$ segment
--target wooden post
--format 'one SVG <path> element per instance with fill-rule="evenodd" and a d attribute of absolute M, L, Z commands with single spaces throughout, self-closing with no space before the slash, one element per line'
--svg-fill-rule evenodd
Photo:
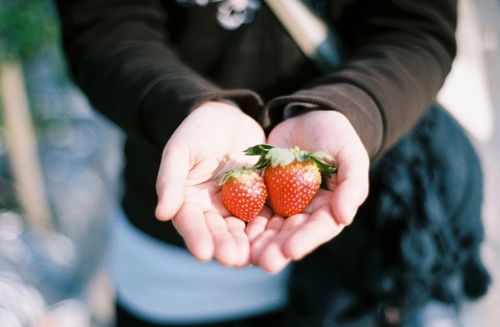
<path fill-rule="evenodd" d="M 49 207 L 42 170 L 38 157 L 36 137 L 29 109 L 21 63 L 16 60 L 11 60 L 0 65 L 0 98 L 2 102 L 3 116 L 5 124 L 5 131 L 9 158 L 18 201 L 30 227 L 35 230 L 48 231 L 53 230 L 52 215 Z"/>

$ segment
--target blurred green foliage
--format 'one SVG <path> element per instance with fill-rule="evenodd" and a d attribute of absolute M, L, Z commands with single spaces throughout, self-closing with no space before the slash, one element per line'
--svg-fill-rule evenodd
<path fill-rule="evenodd" d="M 57 32 L 56 22 L 51 1 L 41 0 L 0 0 L 0 61 L 7 60 L 14 58 L 27 59 L 43 47 L 53 45 L 56 40 Z"/>

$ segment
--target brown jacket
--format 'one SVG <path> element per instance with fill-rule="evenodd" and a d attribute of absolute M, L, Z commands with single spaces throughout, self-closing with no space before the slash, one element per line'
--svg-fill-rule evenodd
<path fill-rule="evenodd" d="M 269 10 L 263 4 L 252 23 L 231 31 L 222 29 L 215 19 L 215 7 L 181 7 L 171 0 L 59 0 L 58 5 L 61 21 L 64 48 L 74 80 L 89 98 L 94 107 L 122 128 L 127 134 L 124 207 L 128 216 L 135 225 L 158 238 L 181 244 L 180 240 L 169 223 L 159 223 L 153 218 L 156 203 L 155 182 L 162 149 L 173 131 L 195 106 L 207 100 L 230 99 L 238 103 L 243 110 L 260 120 L 275 123 L 282 119 L 281 110 L 288 103 L 298 102 L 314 104 L 322 108 L 340 111 L 350 119 L 372 158 L 382 153 L 411 128 L 426 111 L 450 70 L 455 51 L 456 1 L 448 0 L 366 0 L 330 0 L 326 19 L 336 31 L 343 44 L 345 62 L 339 69 L 322 75 L 301 52 Z"/>

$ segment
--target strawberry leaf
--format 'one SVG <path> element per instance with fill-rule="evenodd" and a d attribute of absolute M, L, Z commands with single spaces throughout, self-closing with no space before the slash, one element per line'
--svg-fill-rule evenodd
<path fill-rule="evenodd" d="M 294 154 L 296 160 L 299 161 L 305 161 L 310 159 L 311 153 L 307 151 L 302 150 L 298 147 L 295 147 L 289 150 Z"/>
<path fill-rule="evenodd" d="M 337 171 L 334 158 L 330 155 L 322 151 L 310 152 L 302 150 L 298 147 L 288 148 L 276 148 L 267 144 L 261 144 L 247 148 L 244 153 L 252 156 L 257 155 L 261 157 L 253 167 L 255 169 L 264 169 L 271 164 L 272 167 L 285 166 L 295 161 L 305 161 L 310 160 L 316 163 L 322 174 L 328 177 Z"/>
<path fill-rule="evenodd" d="M 260 144 L 255 146 L 247 148 L 244 152 L 246 155 L 253 156 L 257 155 L 261 157 L 259 159 L 257 162 L 253 167 L 255 169 L 263 169 L 267 167 L 270 163 L 270 161 L 266 156 L 269 150 L 273 148 L 271 145 L 265 144 Z"/>
<path fill-rule="evenodd" d="M 254 168 L 259 170 L 264 169 L 270 164 L 270 160 L 266 158 L 266 156 L 265 155 L 261 155 L 261 156 L 257 162 L 253 167 Z"/>
<path fill-rule="evenodd" d="M 260 144 L 255 146 L 247 148 L 244 152 L 247 155 L 263 155 L 267 154 L 268 151 L 273 148 L 273 146 L 266 144 Z"/>
<path fill-rule="evenodd" d="M 220 179 L 217 184 L 220 186 L 226 183 L 232 176 L 233 171 L 231 170 L 226 172 L 225 172 Z"/>
<path fill-rule="evenodd" d="M 283 148 L 273 148 L 267 151 L 269 152 L 266 154 L 266 158 L 270 161 L 272 167 L 283 166 L 285 166 L 291 163 L 295 160 L 296 160 L 296 156 L 294 152 L 289 149 Z"/>
<path fill-rule="evenodd" d="M 321 151 L 317 151 L 312 153 L 311 152 L 311 157 L 312 157 L 326 164 L 331 166 L 335 166 L 336 164 L 336 162 L 334 158 L 329 154 L 325 152 Z"/>
<path fill-rule="evenodd" d="M 231 180 L 232 179 L 238 180 L 242 178 L 244 178 L 244 176 L 248 176 L 253 173 L 257 173 L 256 172 L 255 168 L 241 167 L 240 168 L 236 168 L 225 172 L 218 182 L 218 185 L 222 185 Z"/>
<path fill-rule="evenodd" d="M 323 176 L 329 177 L 337 171 L 337 167 L 335 165 L 335 161 L 333 157 L 326 153 L 322 152 L 316 152 L 312 154 L 311 153 L 310 160 L 314 162 L 315 162 L 318 167 Z"/>

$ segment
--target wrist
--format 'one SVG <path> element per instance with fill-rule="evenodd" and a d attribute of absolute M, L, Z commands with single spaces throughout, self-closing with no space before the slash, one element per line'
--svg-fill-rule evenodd
<path fill-rule="evenodd" d="M 203 108 L 215 108 L 230 109 L 232 110 L 237 109 L 241 111 L 241 110 L 235 101 L 228 100 L 222 99 L 224 100 L 210 100 L 202 103 L 197 106 L 192 110 L 194 111 Z"/>
<path fill-rule="evenodd" d="M 283 110 L 283 120 L 293 117 L 295 117 L 308 112 L 315 110 L 322 110 L 317 106 L 319 105 L 308 103 L 297 102 L 295 103 L 291 103 L 285 106 Z"/>

